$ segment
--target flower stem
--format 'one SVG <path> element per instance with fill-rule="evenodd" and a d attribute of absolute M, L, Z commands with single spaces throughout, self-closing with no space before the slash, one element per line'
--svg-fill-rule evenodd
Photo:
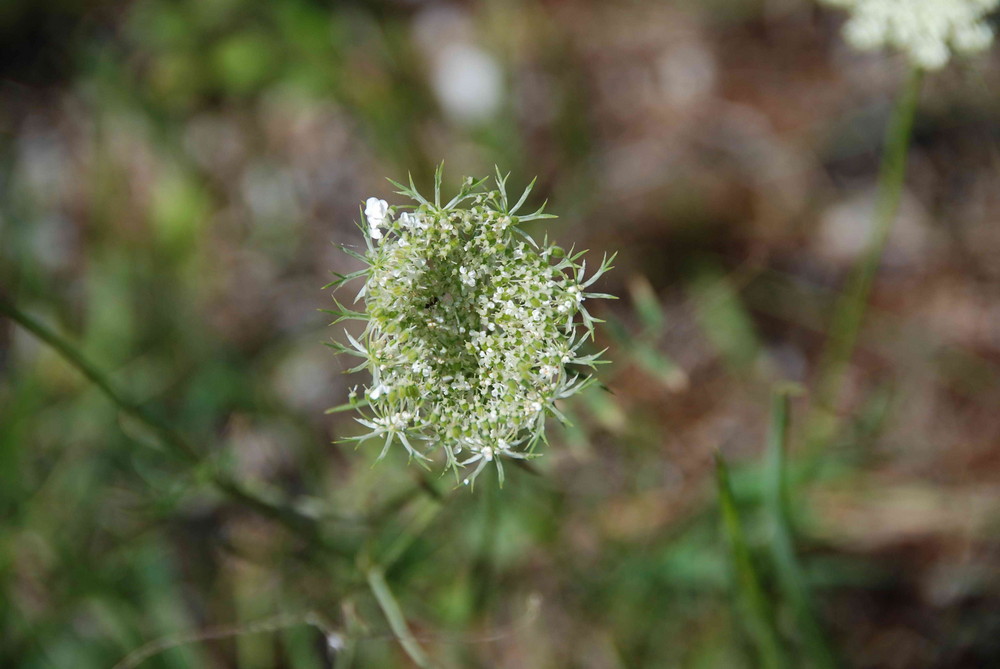
<path fill-rule="evenodd" d="M 914 119 L 922 81 L 922 69 L 914 67 L 911 71 L 902 93 L 896 105 L 886 134 L 885 151 L 880 169 L 878 184 L 878 199 L 874 222 L 866 250 L 853 271 L 846 290 L 836 305 L 830 328 L 830 337 L 819 366 L 819 378 L 815 395 L 814 413 L 809 432 L 809 443 L 812 449 L 819 449 L 826 445 L 836 429 L 835 405 L 842 388 L 847 365 L 853 354 L 876 274 L 900 203 Z"/>
<path fill-rule="evenodd" d="M 152 430 L 171 455 L 181 460 L 193 470 L 208 464 L 198 449 L 180 433 L 148 409 L 129 399 L 116 388 L 107 375 L 85 357 L 72 343 L 13 304 L 0 297 L 0 312 L 48 345 L 84 376 L 124 414 L 142 423 Z M 208 478 L 214 486 L 232 500 L 252 510 L 281 524 L 313 545 L 328 549 L 335 548 L 321 536 L 315 521 L 288 505 L 267 500 L 247 489 L 245 485 L 233 479 L 226 474 L 209 467 Z"/>

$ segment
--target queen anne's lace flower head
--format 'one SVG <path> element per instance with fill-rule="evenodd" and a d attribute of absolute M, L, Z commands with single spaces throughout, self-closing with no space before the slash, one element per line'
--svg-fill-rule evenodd
<path fill-rule="evenodd" d="M 580 256 L 547 242 L 539 244 L 518 227 L 521 222 L 552 217 L 539 210 L 527 216 L 516 215 L 531 190 L 530 186 L 515 205 L 508 202 L 504 178 L 497 175 L 496 190 L 482 191 L 485 180 L 467 179 L 457 197 L 441 205 L 439 169 L 433 203 L 412 188 L 394 184 L 416 204 L 389 208 L 383 200 L 369 198 L 365 209 L 367 254 L 347 252 L 366 263 L 367 268 L 341 278 L 331 286 L 357 278 L 365 281 L 356 299 L 365 298 L 366 312 L 352 311 L 337 303 L 339 320 L 350 318 L 366 321 L 365 331 L 358 339 L 345 332 L 349 345 L 334 343 L 333 347 L 363 360 L 353 371 L 368 370 L 373 378 L 361 397 L 352 396 L 352 404 L 368 412 L 357 420 L 369 430 L 356 440 L 384 439 L 381 457 L 398 441 L 418 461 L 430 460 L 437 451 L 452 469 L 476 465 L 464 482 L 469 483 L 492 461 L 503 481 L 502 460 L 531 458 L 544 438 L 544 420 L 550 415 L 563 418 L 554 402 L 579 392 L 593 379 L 579 370 L 598 364 L 600 353 L 582 355 L 581 348 L 597 322 L 583 305 L 586 299 L 612 297 L 587 290 L 611 265 L 608 257 L 589 278 Z"/>
<path fill-rule="evenodd" d="M 915 65 L 928 70 L 939 69 L 947 63 L 952 53 L 969 54 L 987 49 L 994 38 L 993 29 L 986 23 L 985 16 L 1000 4 L 1000 0 L 822 0 L 828 4 L 844 7 L 850 10 L 851 16 L 844 27 L 844 38 L 854 47 L 866 51 L 888 46 L 902 50 Z"/>

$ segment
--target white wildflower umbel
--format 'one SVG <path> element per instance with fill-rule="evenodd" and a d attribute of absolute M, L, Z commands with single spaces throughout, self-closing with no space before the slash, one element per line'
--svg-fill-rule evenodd
<path fill-rule="evenodd" d="M 827 4 L 848 8 L 852 15 L 843 28 L 846 41 L 856 48 L 867 51 L 889 46 L 903 51 L 914 65 L 926 70 L 939 69 L 947 63 L 952 53 L 964 55 L 988 49 L 994 37 L 993 31 L 984 18 L 1000 4 L 1000 0 L 822 0 Z"/>
<path fill-rule="evenodd" d="M 483 191 L 485 180 L 466 179 L 457 197 L 442 205 L 438 169 L 433 203 L 413 188 L 393 183 L 416 204 L 391 208 L 371 197 L 365 208 L 367 254 L 344 250 L 367 264 L 365 269 L 339 278 L 332 286 L 357 278 L 365 281 L 356 299 L 365 298 L 365 312 L 352 311 L 337 303 L 337 320 L 354 319 L 366 321 L 364 333 L 357 339 L 345 333 L 349 345 L 331 344 L 337 350 L 363 359 L 353 371 L 368 370 L 373 380 L 355 404 L 370 414 L 358 419 L 369 431 L 355 440 L 384 439 L 382 455 L 397 441 L 418 461 L 433 458 L 436 452 L 451 469 L 475 466 L 464 482 L 469 483 L 490 463 L 495 463 L 502 484 L 504 459 L 529 459 L 544 439 L 545 418 L 550 415 L 564 419 L 554 402 L 577 393 L 594 380 L 582 368 L 597 365 L 601 353 L 585 355 L 579 351 L 598 321 L 584 307 L 585 299 L 613 297 L 586 290 L 611 267 L 612 256 L 588 277 L 582 256 L 544 241 L 541 245 L 517 227 L 523 222 L 550 217 L 540 209 L 530 215 L 517 216 L 531 189 L 531 185 L 513 206 L 507 200 L 505 177 L 497 176 L 495 190 Z M 394 219 L 396 210 L 407 209 Z"/>

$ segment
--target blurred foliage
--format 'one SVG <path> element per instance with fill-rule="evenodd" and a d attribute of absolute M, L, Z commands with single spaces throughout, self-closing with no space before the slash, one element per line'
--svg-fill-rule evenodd
<path fill-rule="evenodd" d="M 773 461 L 763 460 L 770 390 L 783 379 L 811 385 L 835 298 L 866 234 L 882 132 L 902 75 L 895 60 L 850 54 L 838 42 L 836 17 L 798 0 L 637 3 L 248 0 L 8 0 L 0 5 L 0 296 L 64 336 L 130 400 L 195 444 L 198 464 L 174 457 L 151 425 L 115 406 L 51 348 L 5 318 L 0 327 L 0 666 L 21 667 L 143 667 L 406 667 L 394 599 L 415 644 L 443 667 L 751 667 L 758 661 L 740 602 L 739 572 L 774 612 L 775 635 L 796 659 L 809 656 L 797 591 L 814 594 L 814 615 L 851 667 L 984 667 L 998 663 L 997 497 L 1000 383 L 998 165 L 1000 64 L 994 54 L 930 79 L 921 103 L 903 205 L 836 412 L 839 430 L 819 460 L 802 457 L 794 418 L 782 466 L 789 518 L 775 516 Z M 358 244 L 358 204 L 410 171 L 421 188 L 442 158 L 452 179 L 500 168 L 525 183 L 534 175 L 559 220 L 530 230 L 585 249 L 621 252 L 604 289 L 624 298 L 603 311 L 598 347 L 611 346 L 603 385 L 565 408 L 572 420 L 533 472 L 516 471 L 502 489 L 453 490 L 452 480 L 417 476 L 398 453 L 372 468 L 376 452 L 331 443 L 354 432 L 350 413 L 322 413 L 347 399 L 344 364 L 325 351 L 328 272 L 354 270 L 334 244 Z M 213 483 L 221 475 L 314 521 L 330 543 L 326 552 Z M 793 584 L 773 553 L 778 520 L 800 569 Z M 495 106 L 463 95 L 491 77 L 498 71 Z M 713 478 L 716 451 L 732 464 L 720 506 Z M 805 413 L 808 397 L 793 402 L 792 417 Z"/>

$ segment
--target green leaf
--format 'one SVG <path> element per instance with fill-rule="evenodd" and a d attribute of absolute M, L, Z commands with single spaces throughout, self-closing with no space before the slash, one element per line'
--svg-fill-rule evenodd
<path fill-rule="evenodd" d="M 629 289 L 636 312 L 643 326 L 645 332 L 658 334 L 663 332 L 666 322 L 666 317 L 659 301 L 648 279 L 638 274 L 629 283 Z"/>
<path fill-rule="evenodd" d="M 367 582 L 376 600 L 389 623 L 390 627 L 406 653 L 415 664 L 422 669 L 429 669 L 433 666 L 424 651 L 417 642 L 409 628 L 399 605 L 385 580 L 383 572 L 380 567 L 370 567 L 366 573 Z"/>
<path fill-rule="evenodd" d="M 607 322 L 606 330 L 616 342 L 621 352 L 629 356 L 639 368 L 659 381 L 669 390 L 676 392 L 687 388 L 689 381 L 688 376 L 680 366 L 671 358 L 642 337 L 637 338 L 631 335 L 621 320 L 611 315 Z"/>
<path fill-rule="evenodd" d="M 771 424 L 767 454 L 765 504 L 773 532 L 770 544 L 771 556 L 782 592 L 790 605 L 795 619 L 797 631 L 806 653 L 814 666 L 823 669 L 834 669 L 840 665 L 817 616 L 812 594 L 795 551 L 787 485 L 786 462 L 790 407 L 791 388 L 780 388 L 772 395 Z"/>
<path fill-rule="evenodd" d="M 732 367 L 745 370 L 756 361 L 761 347 L 753 323 L 738 294 L 727 277 L 716 266 L 704 266 L 689 286 L 699 321 L 705 334 Z"/>
<path fill-rule="evenodd" d="M 717 485 L 724 533 L 728 540 L 736 588 L 736 594 L 744 623 L 755 647 L 762 667 L 766 669 L 780 669 L 789 666 L 782 643 L 775 624 L 774 606 L 763 587 L 744 534 L 740 513 L 732 491 L 728 469 L 722 456 L 717 453 L 716 460 Z"/>

